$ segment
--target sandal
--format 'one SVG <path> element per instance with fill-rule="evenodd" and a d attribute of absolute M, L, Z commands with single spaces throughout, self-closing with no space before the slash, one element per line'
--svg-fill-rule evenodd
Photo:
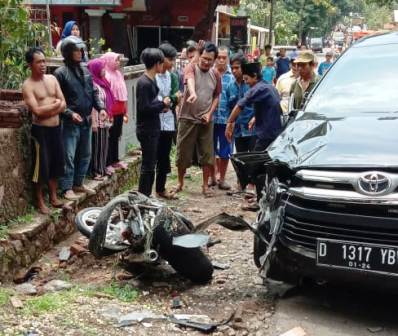
<path fill-rule="evenodd" d="M 106 176 L 103 176 L 98 174 L 96 175 L 95 175 L 93 179 L 97 181 L 103 181 L 105 177 Z"/>
<path fill-rule="evenodd" d="M 215 196 L 216 195 L 214 191 L 212 189 L 208 189 L 204 190 L 202 187 L 202 193 L 205 198 L 210 198 Z"/>
<path fill-rule="evenodd" d="M 172 192 L 163 191 L 165 192 L 160 193 L 156 193 L 157 196 L 161 198 L 163 198 L 169 200 L 178 200 L 178 196 L 174 195 L 176 194 Z"/>

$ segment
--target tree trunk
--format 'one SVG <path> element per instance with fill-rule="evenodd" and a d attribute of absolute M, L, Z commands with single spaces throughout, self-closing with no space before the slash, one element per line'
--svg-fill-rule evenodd
<path fill-rule="evenodd" d="M 219 2 L 219 0 L 208 0 L 207 4 L 207 8 L 206 12 L 203 17 L 198 23 L 195 28 L 194 32 L 192 36 L 192 39 L 196 41 L 203 40 L 207 40 L 211 39 L 212 29 L 214 18 L 214 14 L 216 9 Z"/>

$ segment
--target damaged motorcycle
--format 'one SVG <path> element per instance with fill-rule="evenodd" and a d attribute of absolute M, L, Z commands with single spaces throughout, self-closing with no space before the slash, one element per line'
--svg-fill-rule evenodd
<path fill-rule="evenodd" d="M 121 252 L 132 262 L 158 263 L 162 259 L 166 260 L 178 273 L 196 283 L 206 283 L 212 278 L 213 267 L 210 261 L 200 248 L 208 244 L 210 238 L 202 233 L 193 233 L 194 227 L 191 221 L 182 214 L 154 198 L 149 198 L 138 192 L 131 191 L 114 198 L 103 207 L 94 207 L 83 209 L 76 215 L 75 222 L 78 230 L 89 239 L 89 251 L 98 258 Z"/>

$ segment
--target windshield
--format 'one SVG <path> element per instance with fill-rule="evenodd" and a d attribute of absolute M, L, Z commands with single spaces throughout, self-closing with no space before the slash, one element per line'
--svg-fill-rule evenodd
<path fill-rule="evenodd" d="M 398 88 L 398 44 L 391 44 L 389 45 L 383 45 L 351 48 L 340 58 L 323 79 L 312 95 L 305 108 L 305 111 L 319 113 L 329 117 L 340 115 L 348 115 L 356 113 L 381 113 L 398 112 L 398 106 L 397 92 Z"/>

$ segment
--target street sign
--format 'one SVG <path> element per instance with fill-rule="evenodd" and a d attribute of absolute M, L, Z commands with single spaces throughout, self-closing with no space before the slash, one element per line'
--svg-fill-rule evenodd
<path fill-rule="evenodd" d="M 230 42 L 231 46 L 238 47 L 243 47 L 247 46 L 248 42 L 247 37 L 248 37 L 247 30 L 248 17 L 230 17 Z"/>

